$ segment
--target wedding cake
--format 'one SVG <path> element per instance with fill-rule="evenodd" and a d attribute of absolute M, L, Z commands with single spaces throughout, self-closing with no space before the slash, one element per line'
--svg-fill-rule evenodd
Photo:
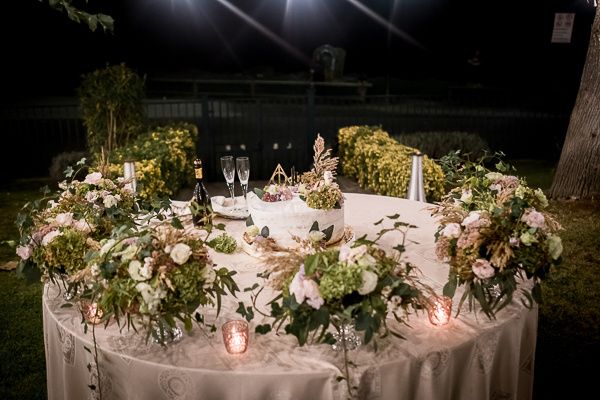
<path fill-rule="evenodd" d="M 330 156 L 330 150 L 325 150 L 323 140 L 319 134 L 314 146 L 314 165 L 312 170 L 304 173 L 298 178 L 293 175 L 288 178 L 279 164 L 268 185 L 263 189 L 248 193 L 247 204 L 250 216 L 247 221 L 247 228 L 243 238 L 248 244 L 257 239 L 268 239 L 283 247 L 291 247 L 300 240 L 309 240 L 326 244 L 338 243 L 345 235 L 343 195 L 335 179 L 335 171 L 337 167 L 338 159 Z"/>

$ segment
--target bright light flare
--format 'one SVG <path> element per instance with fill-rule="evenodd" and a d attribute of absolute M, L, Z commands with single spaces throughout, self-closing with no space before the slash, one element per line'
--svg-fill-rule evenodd
<path fill-rule="evenodd" d="M 291 54 L 293 56 L 306 64 L 310 64 L 310 60 L 306 55 L 273 32 L 240 9 L 226 0 L 216 0 L 216 1 L 243 20 L 255 29 Z"/>
<path fill-rule="evenodd" d="M 369 17 L 374 21 L 380 25 L 384 27 L 390 32 L 406 41 L 407 42 L 423 50 L 426 50 L 425 47 L 409 35 L 395 26 L 368 7 L 356 0 L 345 0 Z M 397 6 L 394 4 L 394 8 Z"/>

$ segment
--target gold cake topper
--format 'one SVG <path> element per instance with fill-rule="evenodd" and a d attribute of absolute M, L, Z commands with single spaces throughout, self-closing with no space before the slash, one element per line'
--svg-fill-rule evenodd
<path fill-rule="evenodd" d="M 277 183 L 278 185 L 282 185 L 282 180 L 284 184 L 287 184 L 288 180 L 288 178 L 286 174 L 281 165 L 282 164 L 278 164 L 269 181 L 269 184 L 275 184 L 275 179 L 277 179 Z"/>

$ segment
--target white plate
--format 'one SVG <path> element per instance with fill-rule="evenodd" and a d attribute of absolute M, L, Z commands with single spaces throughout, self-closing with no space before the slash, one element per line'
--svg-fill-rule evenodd
<path fill-rule="evenodd" d="M 248 218 L 249 214 L 245 198 L 242 196 L 237 196 L 235 199 L 235 207 L 230 197 L 220 196 L 211 197 L 211 203 L 213 211 L 218 215 L 226 218 L 235 219 L 240 219 L 240 220 Z"/>

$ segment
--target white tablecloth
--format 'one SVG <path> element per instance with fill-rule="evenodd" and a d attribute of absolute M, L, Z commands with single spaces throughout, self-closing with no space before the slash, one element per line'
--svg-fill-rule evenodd
<path fill-rule="evenodd" d="M 165 348 L 151 342 L 146 345 L 143 334 L 121 331 L 114 324 L 105 329 L 101 326 L 95 329 L 99 349 L 100 382 L 104 399 L 255 399 L 259 400 L 310 399 L 347 399 L 346 382 L 336 380 L 343 368 L 343 356 L 327 345 L 313 345 L 298 347 L 295 337 L 283 334 L 251 335 L 249 350 L 243 355 L 231 356 L 224 350 L 220 329 L 214 335 L 197 327 L 180 341 Z M 390 337 L 378 341 L 378 351 L 371 344 L 349 352 L 354 366 L 350 368 L 351 381 L 358 386 L 359 397 L 366 399 L 531 399 L 537 324 L 537 308 L 527 309 L 516 301 L 496 315 L 498 319 L 491 321 L 480 313 L 470 313 L 465 310 L 443 328 L 432 327 L 424 313 L 410 316 L 410 327 L 393 325 L 407 340 Z M 93 340 L 91 332 L 84 333 L 80 315 L 74 308 L 60 308 L 65 302 L 53 286 L 47 286 L 43 297 L 44 327 L 47 368 L 48 398 L 57 400 L 97 398 L 97 393 L 87 387 L 98 383 L 95 368 L 86 367 L 92 363 Z M 425 208 L 428 204 L 388 197 L 346 193 L 345 220 L 357 237 L 378 232 L 382 226 L 372 225 L 386 215 L 400 213 L 400 220 L 414 224 L 419 228 L 409 230 L 406 257 L 421 269 L 424 280 L 440 293 L 448 272 L 448 266 L 436 261 L 434 250 L 435 222 Z M 213 253 L 213 259 L 217 264 L 237 270 L 236 280 L 242 289 L 260 281 L 255 275 L 263 269 L 260 262 L 239 249 L 232 255 Z M 240 317 L 235 312 L 239 300 L 248 302 L 249 292 L 225 301 L 221 315 L 216 320 L 212 310 L 204 311 L 219 326 L 228 319 Z M 245 227 L 244 221 L 226 221 L 228 233 L 239 239 Z M 384 236 L 383 244 L 396 244 L 392 236 Z M 265 293 L 260 303 L 270 301 L 272 293 Z M 250 328 L 263 322 L 258 316 Z"/>

